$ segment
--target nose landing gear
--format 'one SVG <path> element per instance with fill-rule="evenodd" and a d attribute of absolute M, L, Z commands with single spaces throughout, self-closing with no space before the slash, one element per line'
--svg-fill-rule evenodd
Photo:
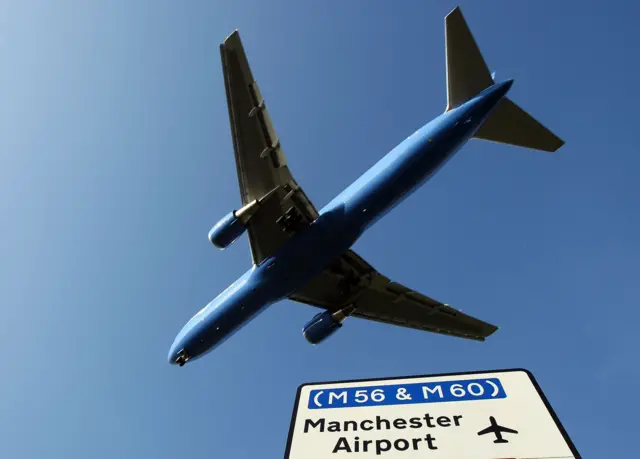
<path fill-rule="evenodd" d="M 181 367 L 189 360 L 189 356 L 185 349 L 181 349 L 178 353 L 176 357 L 175 362 L 177 364 Z"/>

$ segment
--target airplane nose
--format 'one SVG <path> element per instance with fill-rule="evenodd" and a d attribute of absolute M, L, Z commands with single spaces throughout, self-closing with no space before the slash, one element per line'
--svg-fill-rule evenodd
<path fill-rule="evenodd" d="M 183 329 L 178 335 L 173 342 L 168 354 L 168 362 L 173 365 L 184 365 L 189 358 L 189 354 L 187 350 L 187 338 L 188 332 Z"/>
<path fill-rule="evenodd" d="M 177 362 L 177 357 L 178 351 L 176 348 L 175 344 L 171 346 L 171 347 L 168 354 L 168 362 L 173 365 L 178 363 Z"/>
<path fill-rule="evenodd" d="M 190 356 L 188 352 L 179 342 L 175 342 L 172 346 L 169 352 L 168 357 L 168 362 L 173 365 L 177 365 L 182 366 L 189 360 Z"/>
<path fill-rule="evenodd" d="M 168 355 L 168 360 L 170 364 L 175 364 L 182 366 L 189 360 L 194 358 L 200 353 L 200 349 L 198 349 L 198 342 L 202 325 L 199 314 L 197 314 L 189 320 L 180 331 L 173 342 Z"/>

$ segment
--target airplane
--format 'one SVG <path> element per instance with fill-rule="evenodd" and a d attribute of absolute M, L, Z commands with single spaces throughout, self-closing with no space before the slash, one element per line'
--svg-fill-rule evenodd
<path fill-rule="evenodd" d="M 447 105 L 445 111 L 404 140 L 320 210 L 315 207 L 292 175 L 263 97 L 253 76 L 238 31 L 234 31 L 220 46 L 221 58 L 242 206 L 223 217 L 209 232 L 209 241 L 220 250 L 228 247 L 246 231 L 253 263 L 250 269 L 190 319 L 175 338 L 168 355 L 169 363 L 181 366 L 210 352 L 269 306 L 285 299 L 322 309 L 303 328 L 303 335 L 310 344 L 318 344 L 341 328 L 346 318 L 353 317 L 484 342 L 498 327 L 470 316 L 387 278 L 351 249 L 362 234 L 429 179 L 471 138 L 481 139 L 550 152 L 555 151 L 565 143 L 506 96 L 514 80 L 494 81 L 458 6 L 445 18 Z"/>
<path fill-rule="evenodd" d="M 494 443 L 508 443 L 508 440 L 503 439 L 502 433 L 507 433 L 518 434 L 518 431 L 505 427 L 498 425 L 494 417 L 490 416 L 489 418 L 491 425 L 488 427 L 478 432 L 478 435 L 484 435 L 488 433 L 492 433 L 496 435 L 496 440 L 494 440 Z"/>

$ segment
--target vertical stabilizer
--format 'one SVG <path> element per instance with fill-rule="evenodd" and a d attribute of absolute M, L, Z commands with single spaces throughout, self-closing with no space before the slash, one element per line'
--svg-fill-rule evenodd
<path fill-rule="evenodd" d="M 447 112 L 469 100 L 488 87 L 494 84 L 492 77 L 472 34 L 461 12 L 460 8 L 456 7 L 445 19 L 446 59 L 447 87 Z"/>

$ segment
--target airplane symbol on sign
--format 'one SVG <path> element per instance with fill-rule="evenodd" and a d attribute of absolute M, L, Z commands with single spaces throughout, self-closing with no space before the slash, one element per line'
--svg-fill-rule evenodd
<path fill-rule="evenodd" d="M 491 425 L 488 427 L 482 430 L 477 433 L 479 435 L 484 435 L 488 433 L 492 433 L 496 436 L 496 440 L 494 440 L 494 443 L 508 443 L 508 440 L 503 439 L 502 433 L 507 433 L 518 434 L 518 431 L 505 427 L 498 425 L 494 417 L 490 416 L 489 418 Z"/>

